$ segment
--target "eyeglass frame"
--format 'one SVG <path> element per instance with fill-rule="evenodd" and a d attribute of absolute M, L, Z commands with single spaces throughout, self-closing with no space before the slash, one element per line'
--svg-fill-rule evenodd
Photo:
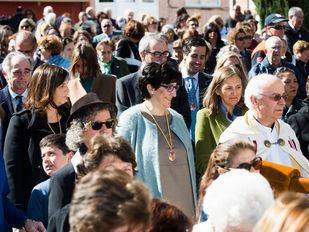
<path fill-rule="evenodd" d="M 103 126 L 104 124 L 107 129 L 113 129 L 117 124 L 117 119 L 109 118 L 111 119 L 107 119 L 105 122 L 99 121 L 90 121 L 84 124 L 85 127 L 89 127 L 90 126 L 92 130 L 96 130 L 94 131 L 100 130 Z M 94 128 L 95 124 L 98 124 L 99 127 L 98 128 Z M 106 124 L 108 123 L 111 123 L 111 125 Z"/>
<path fill-rule="evenodd" d="M 272 28 L 276 30 L 286 30 L 286 27 L 281 25 L 271 25 L 270 28 Z"/>
<path fill-rule="evenodd" d="M 170 55 L 169 51 L 160 52 L 158 51 L 150 52 L 152 51 L 145 51 L 145 53 L 148 53 L 152 55 L 156 58 L 166 57 L 166 58 L 170 56 Z"/>
<path fill-rule="evenodd" d="M 260 95 L 265 96 L 276 102 L 280 101 L 282 98 L 285 102 L 286 101 L 288 96 L 286 95 L 288 94 L 281 94 L 283 95 L 276 93 L 274 93 L 270 95 L 262 93 L 260 93 Z"/>
<path fill-rule="evenodd" d="M 176 84 L 177 85 L 168 84 L 170 85 L 161 84 L 160 86 L 164 88 L 169 92 L 171 93 L 172 92 L 175 90 L 176 90 L 176 93 L 180 87 L 180 85 Z"/>
<path fill-rule="evenodd" d="M 260 170 L 262 166 L 262 161 L 263 161 L 262 157 L 258 156 L 256 157 L 249 163 L 242 163 L 237 166 L 236 169 L 245 169 L 249 171 L 250 171 L 252 167 L 256 170 Z"/>

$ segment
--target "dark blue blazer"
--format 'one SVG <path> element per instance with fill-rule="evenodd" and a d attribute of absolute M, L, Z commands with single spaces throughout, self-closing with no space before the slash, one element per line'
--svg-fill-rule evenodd
<path fill-rule="evenodd" d="M 3 151 L 4 143 L 7 130 L 9 122 L 14 112 L 14 110 L 12 100 L 9 91 L 9 89 L 8 84 L 6 87 L 0 90 L 0 107 L 2 107 L 4 114 L 1 125 L 0 130 L 0 146 L 1 152 Z"/>

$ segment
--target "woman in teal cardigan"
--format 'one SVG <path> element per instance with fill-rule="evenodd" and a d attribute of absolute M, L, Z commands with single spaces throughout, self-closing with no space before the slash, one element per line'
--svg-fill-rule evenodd
<path fill-rule="evenodd" d="M 236 66 L 232 65 L 230 66 L 223 67 L 215 71 L 214 76 L 209 86 L 203 101 L 204 108 L 198 111 L 197 116 L 196 129 L 195 133 L 196 141 L 196 164 L 197 176 L 201 177 L 206 169 L 210 155 L 218 143 L 219 138 L 221 134 L 237 116 L 241 116 L 243 112 L 242 107 L 239 107 L 247 81 L 246 77 L 242 74 Z"/>
<path fill-rule="evenodd" d="M 181 74 L 176 67 L 167 63 L 160 64 L 152 63 L 145 66 L 143 70 L 143 75 L 139 81 L 139 86 L 143 96 L 146 100 L 142 103 L 129 108 L 120 115 L 117 130 L 118 134 L 124 137 L 131 145 L 136 155 L 137 169 L 136 176 L 142 180 L 151 191 L 154 197 L 163 199 L 176 206 L 184 212 L 190 219 L 194 216 L 196 201 L 196 189 L 195 168 L 193 151 L 189 133 L 182 116 L 170 108 L 172 98 L 176 96 L 176 92 L 182 80 Z"/>

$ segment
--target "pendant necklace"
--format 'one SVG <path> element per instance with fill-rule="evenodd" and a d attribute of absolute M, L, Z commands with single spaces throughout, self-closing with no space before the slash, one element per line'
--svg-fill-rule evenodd
<path fill-rule="evenodd" d="M 59 133 L 62 134 L 62 132 L 61 123 L 59 119 L 58 115 L 57 113 L 57 117 L 59 129 Z M 53 134 L 57 134 L 53 129 L 50 124 L 51 123 L 47 122 L 48 126 L 52 132 Z"/>
<path fill-rule="evenodd" d="M 168 156 L 169 160 L 173 162 L 174 161 L 176 160 L 176 155 L 174 151 L 174 148 L 172 140 L 170 127 L 169 124 L 168 117 L 166 111 L 165 112 L 166 123 L 167 125 L 169 140 L 167 137 L 164 133 L 162 129 L 159 125 L 155 118 L 148 107 L 147 107 L 145 103 L 144 104 L 145 106 L 157 127 L 160 131 L 164 138 L 169 148 L 169 152 Z"/>

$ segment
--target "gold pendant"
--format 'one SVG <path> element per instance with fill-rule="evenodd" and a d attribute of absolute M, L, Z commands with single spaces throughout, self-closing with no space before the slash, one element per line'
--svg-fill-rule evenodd
<path fill-rule="evenodd" d="M 196 104 L 195 103 L 191 103 L 190 105 L 190 109 L 191 111 L 195 111 L 196 109 Z"/>
<path fill-rule="evenodd" d="M 176 160 L 176 156 L 174 150 L 172 149 L 170 149 L 169 154 L 168 156 L 170 161 L 172 161 L 172 162 Z"/>

